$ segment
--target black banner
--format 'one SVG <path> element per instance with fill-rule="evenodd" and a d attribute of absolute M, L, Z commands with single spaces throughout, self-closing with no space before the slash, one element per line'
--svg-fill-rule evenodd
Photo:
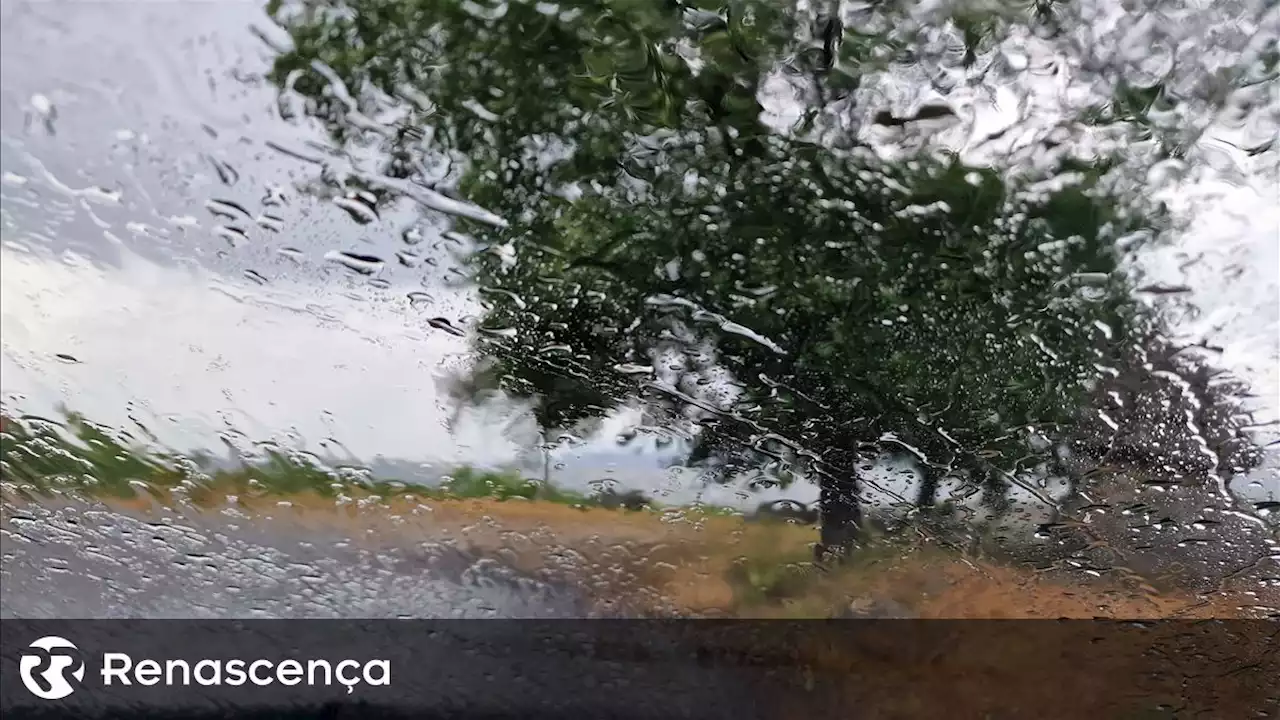
<path fill-rule="evenodd" d="M 601 620 L 334 621 L 0 620 L 0 716 L 15 717 L 177 717 L 724 718 L 842 717 L 1073 718 L 1276 717 L 1280 712 L 1280 623 L 1268 621 L 968 621 L 866 620 L 797 622 Z"/>

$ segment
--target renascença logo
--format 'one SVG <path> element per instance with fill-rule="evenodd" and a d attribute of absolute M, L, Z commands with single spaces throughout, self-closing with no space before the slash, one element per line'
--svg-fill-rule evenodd
<path fill-rule="evenodd" d="M 67 678 L 68 673 L 78 683 L 84 680 L 85 664 L 76 645 L 59 636 L 45 636 L 31 643 L 28 649 L 21 656 L 19 668 L 23 684 L 34 696 L 47 700 L 58 700 L 70 695 L 77 689 Z"/>
<path fill-rule="evenodd" d="M 103 685 L 188 686 L 194 683 L 202 686 L 285 685 L 330 686 L 336 684 L 344 686 L 349 695 L 359 685 L 390 686 L 391 670 L 389 660 L 375 659 L 363 662 L 347 659 L 337 662 L 315 659 L 304 662 L 293 659 L 281 660 L 205 659 L 193 662 L 177 659 L 162 661 L 151 659 L 136 660 L 126 653 L 110 652 L 102 654 L 99 667 Z M 21 655 L 20 672 L 24 686 L 35 696 L 47 700 L 58 700 L 71 695 L 85 678 L 86 666 L 76 645 L 59 636 L 45 636 L 33 642 Z M 68 674 L 77 682 L 74 686 L 68 679 Z"/>

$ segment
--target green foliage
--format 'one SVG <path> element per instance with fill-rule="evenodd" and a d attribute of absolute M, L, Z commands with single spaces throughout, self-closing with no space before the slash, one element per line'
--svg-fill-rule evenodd
<path fill-rule="evenodd" d="M 135 498 L 140 492 L 155 496 L 180 488 L 193 499 L 215 494 L 293 496 L 308 493 L 330 498 L 352 493 L 388 498 L 405 495 L 437 500 L 462 499 L 530 500 L 586 507 L 608 507 L 606 498 L 578 494 L 527 479 L 512 471 L 479 471 L 465 466 L 454 471 L 439 488 L 366 478 L 348 469 L 325 469 L 304 456 L 271 449 L 262 461 L 233 469 L 200 470 L 201 462 L 192 458 L 146 450 L 131 444 L 128 438 L 92 423 L 75 413 L 68 413 L 64 423 L 32 418 L 21 421 L 5 419 L 0 439 L 0 469 L 6 490 L 30 497 L 69 493 L 90 497 Z"/>
<path fill-rule="evenodd" d="M 562 490 L 521 476 L 517 473 L 509 472 L 496 473 L 480 472 L 464 467 L 452 473 L 442 484 L 442 491 L 451 497 L 466 498 L 492 498 L 500 500 L 519 499 L 541 501 L 584 506 L 592 504 L 592 499 L 584 495 Z"/>
<path fill-rule="evenodd" d="M 774 558 L 742 557 L 731 569 L 726 578 L 735 590 L 735 599 L 744 606 L 765 605 L 779 602 L 788 598 L 801 595 L 809 588 L 812 578 L 820 572 L 807 554 L 796 554 L 788 558 Z"/>
<path fill-rule="evenodd" d="M 67 413 L 65 427 L 50 421 L 35 419 L 22 423 L 6 419 L 0 438 L 0 472 L 5 482 L 29 486 L 41 492 L 62 488 L 82 488 L 113 497 L 134 497 L 137 487 L 157 483 L 162 486 L 176 485 L 183 476 L 163 456 L 146 456 L 129 450 L 106 429 L 91 423 L 76 413 Z"/>

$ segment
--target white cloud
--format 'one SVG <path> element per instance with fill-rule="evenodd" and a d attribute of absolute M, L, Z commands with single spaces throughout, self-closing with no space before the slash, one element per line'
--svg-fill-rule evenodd
<path fill-rule="evenodd" d="M 341 295 L 314 300 L 306 288 L 275 285 L 269 290 L 219 281 L 198 272 L 163 267 L 128 255 L 119 270 L 42 259 L 5 247 L 0 265 L 0 316 L 3 326 L 3 391 L 30 396 L 24 410 L 61 402 L 101 422 L 125 424 L 130 408 L 162 438 L 181 447 L 208 443 L 217 432 L 232 428 L 257 440 L 293 431 L 312 446 L 332 436 L 357 455 L 466 461 L 511 455 L 511 444 L 481 424 L 465 423 L 451 435 L 444 427 L 446 413 L 434 383 L 440 365 L 465 350 L 464 340 L 430 328 L 392 305 L 340 303 Z M 56 360 L 58 354 L 73 356 L 76 365 Z"/>

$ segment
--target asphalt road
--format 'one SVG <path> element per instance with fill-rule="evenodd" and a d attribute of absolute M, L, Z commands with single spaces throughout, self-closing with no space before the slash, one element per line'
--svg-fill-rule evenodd
<path fill-rule="evenodd" d="M 131 516 L 77 506 L 49 507 L 27 505 L 18 510 L 6 507 L 0 537 L 0 618 L 476 618 L 509 617 L 536 618 L 583 617 L 588 608 L 578 593 L 519 575 L 494 559 L 479 559 L 451 547 L 444 541 L 397 547 L 376 547 L 354 543 L 335 529 L 244 522 L 229 511 L 204 514 L 166 513 L 145 522 Z"/>

